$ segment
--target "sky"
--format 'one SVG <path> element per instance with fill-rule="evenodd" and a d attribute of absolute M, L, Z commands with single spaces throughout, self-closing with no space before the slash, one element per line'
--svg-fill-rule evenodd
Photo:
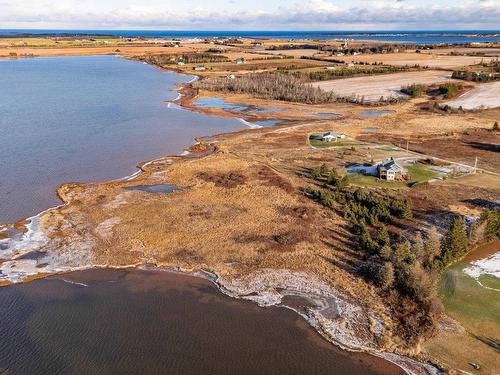
<path fill-rule="evenodd" d="M 446 30 L 457 29 L 496 30 L 500 29 L 500 0 L 316 0 L 110 0 L 0 0 L 0 28 L 99 29 L 211 30 Z"/>

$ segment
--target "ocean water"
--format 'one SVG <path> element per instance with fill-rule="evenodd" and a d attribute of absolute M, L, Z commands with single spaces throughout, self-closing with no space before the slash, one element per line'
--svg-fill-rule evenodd
<path fill-rule="evenodd" d="M 168 154 L 181 153 L 183 148 L 193 143 L 194 137 L 232 131 L 244 128 L 244 124 L 234 119 L 212 117 L 168 106 L 164 101 L 176 98 L 175 82 L 190 81 L 191 77 L 163 71 L 137 61 L 124 60 L 114 56 L 87 56 L 83 57 L 56 57 L 9 60 L 0 60 L 0 169 L 0 223 L 11 222 L 34 214 L 60 203 L 55 193 L 58 186 L 65 182 L 84 182 L 117 179 L 134 173 L 138 162 Z"/>
<path fill-rule="evenodd" d="M 122 37 L 150 37 L 183 38 L 229 37 L 279 38 L 292 40 L 303 39 L 317 39 L 324 40 L 339 39 L 370 40 L 424 44 L 434 44 L 438 43 L 457 44 L 477 42 L 500 42 L 500 30 L 477 30 L 415 31 L 342 31 L 264 31 L 260 30 L 248 31 L 214 31 L 192 30 L 58 30 L 10 29 L 4 29 L 0 31 L 0 36 L 11 36 L 57 34 L 106 35 Z"/>
<path fill-rule="evenodd" d="M 8 374 L 183 374 L 216 374 L 220 375 L 241 374 L 302 374 L 373 375 L 378 374 L 399 375 L 403 373 L 399 368 L 379 358 L 361 353 L 347 353 L 324 341 L 296 312 L 279 307 L 261 308 L 252 302 L 232 299 L 221 294 L 211 283 L 202 279 L 159 271 L 123 270 L 88 270 L 22 284 L 0 288 L 0 311 L 2 315 L 0 327 L 0 368 Z"/>

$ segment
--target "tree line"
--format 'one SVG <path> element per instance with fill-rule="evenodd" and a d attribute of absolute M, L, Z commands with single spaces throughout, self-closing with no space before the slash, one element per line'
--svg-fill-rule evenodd
<path fill-rule="evenodd" d="M 466 255 L 472 247 L 500 236 L 500 209 L 486 210 L 470 228 L 466 227 L 464 219 L 459 216 L 455 216 L 446 230 L 444 236 L 440 236 L 436 227 L 432 227 L 425 233 L 418 231 L 411 235 L 405 235 L 393 229 L 400 220 L 412 220 L 411 203 L 406 198 L 384 191 L 376 191 L 356 189 L 350 186 L 348 177 L 323 164 L 310 170 L 308 177 L 316 182 L 319 188 L 305 187 L 301 189 L 303 194 L 324 206 L 343 214 L 344 218 L 349 221 L 352 235 L 357 239 L 358 249 L 363 257 L 356 271 L 369 282 L 377 286 L 381 295 L 394 302 L 394 314 L 398 322 L 398 334 L 411 346 L 416 345 L 421 339 L 432 336 L 435 331 L 437 319 L 441 313 L 441 304 L 437 296 L 437 285 L 440 273 L 449 265 Z"/>

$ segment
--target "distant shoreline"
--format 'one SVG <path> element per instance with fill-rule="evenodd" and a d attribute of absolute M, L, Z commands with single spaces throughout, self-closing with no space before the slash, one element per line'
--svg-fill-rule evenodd
<path fill-rule="evenodd" d="M 389 31 L 380 30 L 368 31 L 335 31 L 331 30 L 319 31 L 270 31 L 258 30 L 252 31 L 206 30 L 108 30 L 72 29 L 0 29 L 0 38 L 59 37 L 70 37 L 81 36 L 135 38 L 173 38 L 178 39 L 201 38 L 243 38 L 266 39 L 311 40 L 343 40 L 347 39 L 386 42 L 404 42 L 412 44 L 464 44 L 478 42 L 500 42 L 500 30 L 437 30 L 415 31 L 411 30 Z"/>

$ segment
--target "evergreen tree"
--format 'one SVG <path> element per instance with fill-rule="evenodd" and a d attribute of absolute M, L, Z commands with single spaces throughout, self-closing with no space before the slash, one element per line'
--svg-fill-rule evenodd
<path fill-rule="evenodd" d="M 405 264 L 410 264 L 414 263 L 416 259 L 414 254 L 412 254 L 411 249 L 410 243 L 409 242 L 405 240 L 397 245 L 393 253 L 394 263 L 398 268 Z"/>
<path fill-rule="evenodd" d="M 484 236 L 485 241 L 491 241 L 495 238 L 500 236 L 500 210 L 496 209 L 494 210 L 490 209 L 483 212 L 480 218 L 480 222 L 485 223 Z"/>
<path fill-rule="evenodd" d="M 452 221 L 449 227 L 446 235 L 442 243 L 441 256 L 441 261 L 445 266 L 464 255 L 468 253 L 468 239 L 465 227 L 465 223 L 463 218 L 456 216 Z"/>
<path fill-rule="evenodd" d="M 380 247 L 384 247 L 385 246 L 390 245 L 390 238 L 389 234 L 385 225 L 381 224 L 380 225 L 377 232 L 377 241 Z"/>

